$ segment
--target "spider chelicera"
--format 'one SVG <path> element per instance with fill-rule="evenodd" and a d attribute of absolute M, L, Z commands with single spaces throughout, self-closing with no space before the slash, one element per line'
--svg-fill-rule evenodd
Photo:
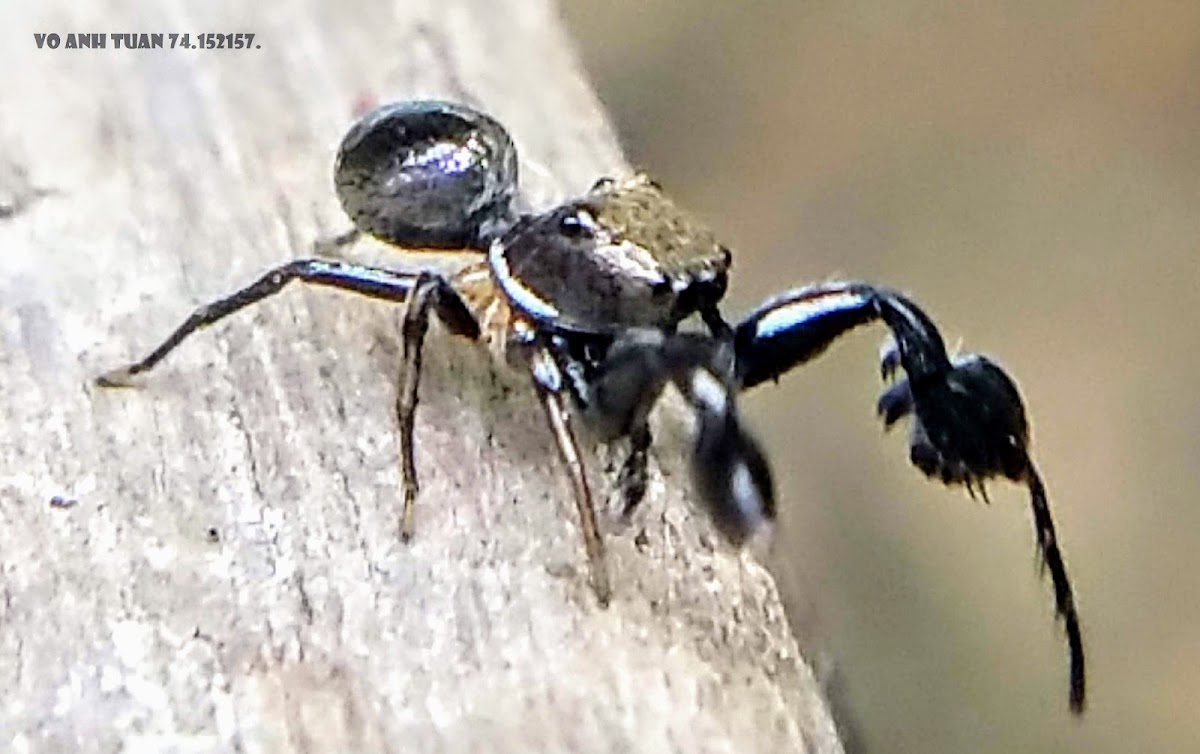
<path fill-rule="evenodd" d="M 981 355 L 950 356 L 934 323 L 912 300 L 893 290 L 861 282 L 828 282 L 794 289 L 770 299 L 732 326 L 718 310 L 732 256 L 703 224 L 675 204 L 647 177 L 601 180 L 584 196 L 536 214 L 516 212 L 517 156 L 510 136 L 497 121 L 467 106 L 431 100 L 387 105 L 363 117 L 344 137 L 335 164 L 336 193 L 356 229 L 336 240 L 345 244 L 365 233 L 404 249 L 458 250 L 474 258 L 456 274 L 408 273 L 323 258 L 299 259 L 271 270 L 246 288 L 198 309 L 146 358 L 98 377 L 101 387 L 128 386 L 135 375 L 150 370 L 192 333 L 281 290 L 295 280 L 404 304 L 402 376 L 396 405 L 403 489 L 402 538 L 412 536 L 417 488 L 413 435 L 423 345 L 431 313 L 454 335 L 487 343 L 510 364 L 528 369 L 573 487 L 593 588 L 602 604 L 611 598 L 609 578 L 584 466 L 571 426 L 572 409 L 608 440 L 628 438 L 630 450 L 618 477 L 626 515 L 632 513 L 646 492 L 650 411 L 669 384 L 679 392 L 697 416 L 691 466 L 696 495 L 726 539 L 740 545 L 766 529 L 775 516 L 774 489 L 766 456 L 739 420 L 736 399 L 741 391 L 772 380 L 820 354 L 841 334 L 872 321 L 882 321 L 892 333 L 880 360 L 884 379 L 894 379 L 876 406 L 887 427 L 908 416 L 910 460 L 927 475 L 986 496 L 983 483 L 997 476 L 1028 485 L 1041 563 L 1050 571 L 1058 615 L 1064 620 L 1069 644 L 1071 709 L 1082 712 L 1085 698 L 1084 656 L 1078 616 L 1042 483 L 1028 450 L 1028 424 L 1015 382 L 994 362 Z M 678 329 L 697 315 L 703 328 Z"/>

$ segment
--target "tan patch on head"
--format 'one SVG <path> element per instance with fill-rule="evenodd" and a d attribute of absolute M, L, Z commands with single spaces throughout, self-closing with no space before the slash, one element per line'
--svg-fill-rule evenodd
<path fill-rule="evenodd" d="M 723 271 L 728 268 L 728 252 L 719 242 L 709 227 L 695 216 L 677 205 L 648 176 L 639 173 L 631 178 L 600 185 L 589 194 L 586 201 L 601 224 L 611 231 L 615 239 L 628 241 L 651 252 L 668 275 L 677 272 L 695 273 L 706 270 Z"/>

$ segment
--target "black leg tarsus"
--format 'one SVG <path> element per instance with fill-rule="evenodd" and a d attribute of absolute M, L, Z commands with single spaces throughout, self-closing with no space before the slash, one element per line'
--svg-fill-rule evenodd
<path fill-rule="evenodd" d="M 1057 615 L 1063 619 L 1067 636 L 1070 661 L 1070 703 L 1072 711 L 1077 714 L 1082 713 L 1086 702 L 1086 683 L 1085 660 L 1080 623 L 1077 613 L 1073 591 L 1059 547 L 1044 485 L 1031 461 L 1028 466 L 1026 481 L 1030 491 L 1031 505 L 1040 560 L 1049 571 L 1054 592 Z"/>
<path fill-rule="evenodd" d="M 399 431 L 399 456 L 401 464 L 402 506 L 400 533 L 403 541 L 410 542 L 415 530 L 415 499 L 420 489 L 415 466 L 414 436 L 415 417 L 418 399 L 423 343 L 428 327 L 428 314 L 433 301 L 436 280 L 431 277 L 419 276 L 405 306 L 402 328 L 402 366 L 396 401 L 396 409 Z"/>

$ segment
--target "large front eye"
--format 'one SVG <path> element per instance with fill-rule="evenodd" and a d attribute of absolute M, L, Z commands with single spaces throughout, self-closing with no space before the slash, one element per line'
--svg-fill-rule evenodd
<path fill-rule="evenodd" d="M 559 230 L 561 234 L 570 239 L 583 240 L 592 240 L 599 234 L 600 227 L 593 214 L 587 209 L 583 207 L 574 207 L 565 209 L 559 220 Z"/>

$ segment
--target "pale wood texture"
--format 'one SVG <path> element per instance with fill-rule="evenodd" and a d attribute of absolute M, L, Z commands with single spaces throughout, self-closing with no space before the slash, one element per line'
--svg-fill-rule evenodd
<path fill-rule="evenodd" d="M 539 0 L 310 3 L 112 2 L 7 5 L 0 132 L 0 198 L 10 209 L 0 221 L 0 683 L 5 690 L 0 745 L 5 751 L 488 752 L 565 751 L 841 751 L 827 709 L 790 633 L 773 582 L 760 566 L 722 546 L 688 504 L 681 448 L 688 429 L 678 414 L 664 412 L 649 499 L 630 527 L 603 508 L 615 595 L 611 608 L 600 609 L 588 587 L 574 507 L 527 377 L 494 370 L 487 354 L 433 329 L 416 437 L 422 485 L 414 543 L 398 540 L 398 470 L 392 406 L 399 364 L 395 308 L 328 291 L 292 290 L 191 340 L 135 391 L 94 390 L 88 378 L 145 351 L 197 305 L 248 281 L 269 265 L 306 253 L 315 239 L 346 228 L 331 189 L 331 156 L 358 103 L 429 95 L 468 100 L 509 125 L 522 152 L 527 201 L 538 206 L 585 189 L 596 176 L 628 169 L 550 7 Z M 253 31 L 258 50 L 38 50 L 33 33 Z M 615 456 L 587 445 L 591 478 L 605 504 Z M 397 267 L 424 260 L 391 255 Z"/>

